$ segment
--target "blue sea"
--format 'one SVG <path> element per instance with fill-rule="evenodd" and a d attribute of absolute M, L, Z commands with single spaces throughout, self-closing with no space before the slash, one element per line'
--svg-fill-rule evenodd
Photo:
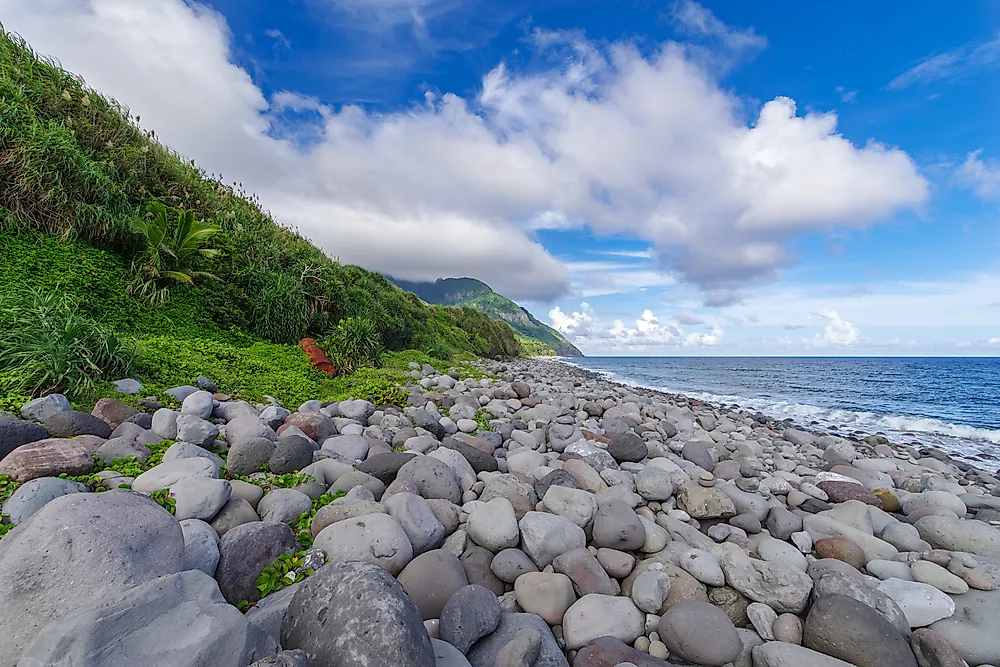
<path fill-rule="evenodd" d="M 893 442 L 934 446 L 986 469 L 996 470 L 1000 464 L 1000 358 L 894 358 L 662 357 L 591 357 L 564 359 L 571 364 L 601 373 L 613 381 L 681 394 L 712 403 L 736 405 L 779 419 L 791 418 L 800 424 L 844 433 L 884 434 Z"/>

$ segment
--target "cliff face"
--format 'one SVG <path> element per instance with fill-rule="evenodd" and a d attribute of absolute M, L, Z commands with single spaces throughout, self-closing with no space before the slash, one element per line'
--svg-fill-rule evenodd
<path fill-rule="evenodd" d="M 538 320 L 529 312 L 509 299 L 495 292 L 487 284 L 472 278 L 451 278 L 439 279 L 433 282 L 413 282 L 391 278 L 388 278 L 403 289 L 415 294 L 427 303 L 443 305 L 471 307 L 487 314 L 495 319 L 507 322 L 517 334 L 540 343 L 559 356 L 583 356 L 582 352 L 563 337 L 559 332 Z"/>

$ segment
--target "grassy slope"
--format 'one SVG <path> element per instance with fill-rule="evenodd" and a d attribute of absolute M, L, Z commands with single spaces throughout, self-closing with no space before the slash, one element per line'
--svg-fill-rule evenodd
<path fill-rule="evenodd" d="M 67 292 L 87 316 L 139 341 L 141 378 L 155 389 L 193 380 L 196 373 L 213 374 L 223 390 L 248 399 L 270 394 L 292 405 L 299 399 L 333 397 L 346 391 L 343 380 L 331 380 L 311 369 L 294 344 L 305 335 L 317 336 L 346 316 L 365 316 L 375 322 L 389 350 L 419 349 L 441 360 L 457 355 L 512 356 L 521 352 L 512 330 L 471 309 L 429 307 L 372 271 L 336 263 L 299 234 L 276 223 L 239 184 L 225 184 L 165 148 L 122 107 L 83 87 L 74 76 L 38 58 L 17 38 L 0 33 L 0 298 L 18 298 L 24 287 Z M 167 305 L 157 308 L 126 294 L 130 263 L 138 244 L 130 226 L 152 200 L 162 201 L 173 212 L 185 208 L 222 229 L 210 244 L 222 253 L 208 268 L 220 278 L 191 287 L 174 287 Z M 289 328 L 287 319 L 273 321 L 264 315 L 268 299 L 280 299 L 302 310 L 301 328 Z M 0 402 L 6 388 L 0 376 Z"/>
<path fill-rule="evenodd" d="M 521 339 L 522 347 L 531 346 L 525 352 L 532 355 L 556 354 L 566 356 L 582 356 L 581 352 L 564 338 L 559 332 L 533 317 L 528 311 L 509 299 L 495 292 L 483 282 L 470 278 L 448 278 L 430 282 L 412 282 L 393 279 L 396 284 L 415 294 L 428 303 L 471 307 L 507 323 Z"/>

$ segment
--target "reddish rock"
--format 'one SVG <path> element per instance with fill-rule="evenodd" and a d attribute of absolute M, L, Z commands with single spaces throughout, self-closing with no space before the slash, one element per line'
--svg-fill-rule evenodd
<path fill-rule="evenodd" d="M 483 438 L 472 437 L 463 440 L 465 443 L 486 454 L 493 455 L 495 450 L 491 443 Z"/>
<path fill-rule="evenodd" d="M 585 439 L 590 441 L 599 442 L 605 444 L 610 443 L 610 439 L 606 436 L 599 434 L 594 433 L 585 429 L 580 429 Z"/>
<path fill-rule="evenodd" d="M 881 508 L 881 502 L 875 494 L 861 485 L 848 482 L 832 481 L 824 481 L 816 485 L 827 494 L 830 502 L 837 503 L 845 502 L 849 500 L 857 500 L 869 505 Z"/>
<path fill-rule="evenodd" d="M 56 476 L 64 473 L 75 476 L 90 473 L 93 468 L 93 455 L 102 442 L 94 438 L 72 439 L 55 438 L 30 443 L 17 448 L 0 462 L 0 474 L 6 475 L 17 482 L 22 483 L 41 477 Z"/>
<path fill-rule="evenodd" d="M 859 570 L 864 566 L 867 561 L 863 549 L 855 542 L 847 538 L 833 537 L 816 540 L 814 548 L 819 558 L 823 559 L 827 558 L 834 559 L 844 562 Z"/>
<path fill-rule="evenodd" d="M 310 338 L 306 338 L 301 340 L 299 344 L 308 356 L 310 363 L 319 370 L 326 373 L 332 377 L 336 375 L 336 369 L 314 339 Z"/>
<path fill-rule="evenodd" d="M 336 429 L 332 419 L 318 412 L 295 412 L 288 416 L 282 426 L 278 428 L 276 432 L 279 437 L 289 426 L 295 426 L 302 430 L 308 437 L 320 444 L 327 438 L 336 434 Z"/>
<path fill-rule="evenodd" d="M 605 636 L 595 640 L 578 652 L 573 662 L 573 667 L 612 667 L 623 662 L 628 662 L 640 667 L 672 667 L 671 663 L 655 658 L 624 643 L 616 638 Z"/>
<path fill-rule="evenodd" d="M 138 410 L 116 399 L 110 398 L 102 398 L 97 401 L 94 407 L 91 414 L 96 417 L 107 423 L 111 430 L 115 429 L 134 415 L 138 414 Z"/>

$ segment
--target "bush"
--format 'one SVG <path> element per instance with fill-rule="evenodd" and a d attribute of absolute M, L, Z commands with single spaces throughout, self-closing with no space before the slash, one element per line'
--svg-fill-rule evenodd
<path fill-rule="evenodd" d="M 380 336 L 374 325 L 370 320 L 360 317 L 348 317 L 327 333 L 321 341 L 321 345 L 338 371 L 345 374 L 351 374 L 360 368 L 370 368 L 378 366 L 381 348 Z"/>
<path fill-rule="evenodd" d="M 251 327 L 255 333 L 266 339 L 281 343 L 296 343 L 306 336 L 309 320 L 307 303 L 299 279 L 285 272 L 270 272 L 265 275 L 260 288 L 251 298 Z"/>
<path fill-rule="evenodd" d="M 93 389 L 97 381 L 115 379 L 128 375 L 132 369 L 135 354 L 133 345 L 81 314 L 73 302 L 67 296 L 26 289 L 20 293 L 0 295 L 0 372 L 4 377 L 7 391 L 21 390 L 34 395 L 62 392 L 72 395 Z"/>

